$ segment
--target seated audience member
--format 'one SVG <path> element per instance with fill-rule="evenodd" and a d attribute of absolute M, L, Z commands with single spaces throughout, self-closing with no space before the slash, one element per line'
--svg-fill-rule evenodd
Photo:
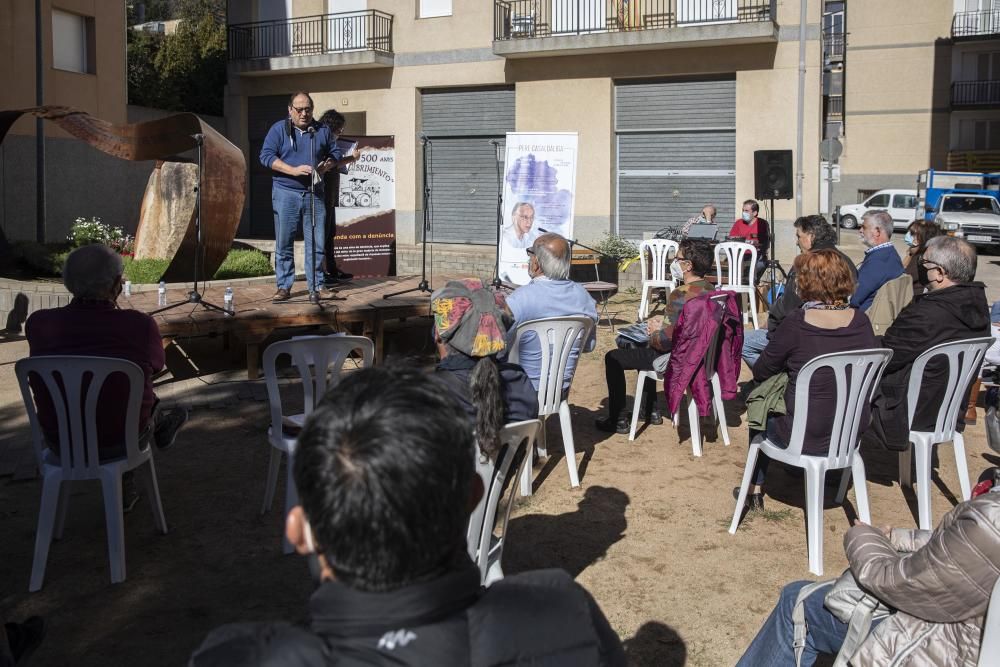
<path fill-rule="evenodd" d="M 914 529 L 878 529 L 858 521 L 844 536 L 844 546 L 850 569 L 861 588 L 895 611 L 885 619 L 873 621 L 872 628 L 852 656 L 847 656 L 851 665 L 896 665 L 975 666 L 978 661 L 986 611 L 1000 570 L 1000 489 L 995 488 L 951 509 L 933 532 Z M 740 660 L 737 667 L 780 666 L 795 667 L 793 610 L 799 591 L 811 581 L 799 581 L 784 586 L 776 606 Z M 825 587 L 804 598 L 805 634 L 801 666 L 813 666 L 819 653 L 837 655 L 847 637 L 848 626 L 824 607 Z"/>
<path fill-rule="evenodd" d="M 80 355 L 121 358 L 137 364 L 143 371 L 145 379 L 139 422 L 140 433 L 152 428 L 153 441 L 162 450 L 173 443 L 178 430 L 188 418 L 186 409 L 160 410 L 153 390 L 152 376 L 164 368 L 165 360 L 161 337 L 155 319 L 137 310 L 118 308 L 116 301 L 122 290 L 123 263 L 120 255 L 101 243 L 77 248 L 66 258 L 62 280 L 73 297 L 68 306 L 36 311 L 27 320 L 25 331 L 31 356 Z M 124 456 L 124 407 L 128 395 L 127 382 L 123 377 L 113 375 L 106 380 L 100 394 L 97 412 L 98 452 L 103 460 Z M 44 383 L 33 381 L 31 385 L 36 396 L 40 423 L 51 448 L 58 452 L 58 428 L 53 406 Z"/>
<path fill-rule="evenodd" d="M 875 348 L 876 344 L 869 320 L 863 312 L 850 307 L 849 299 L 855 288 L 855 282 L 850 263 L 835 250 L 825 249 L 797 255 L 793 265 L 796 275 L 796 288 L 803 307 L 788 314 L 774 332 L 771 339 L 752 368 L 754 380 L 761 383 L 784 372 L 789 377 L 783 398 L 787 414 L 773 414 L 767 417 L 766 432 L 768 439 L 780 446 L 788 446 L 794 419 L 794 401 L 797 375 L 803 366 L 817 356 L 830 353 Z M 810 401 L 802 453 L 810 455 L 825 455 L 828 451 L 833 417 L 830 406 L 835 405 L 837 388 L 832 370 L 824 369 L 813 376 L 809 390 Z M 758 458 L 748 497 L 751 509 L 763 508 L 763 494 L 760 487 L 764 482 L 769 460 L 762 452 Z M 757 434 L 751 430 L 751 439 Z"/>
<path fill-rule="evenodd" d="M 926 271 L 921 267 L 921 262 L 929 240 L 944 233 L 938 224 L 917 219 L 908 226 L 904 241 L 908 248 L 902 259 L 902 263 L 906 274 L 911 276 L 913 283 L 913 291 L 914 297 L 925 292 L 927 285 Z"/>
<path fill-rule="evenodd" d="M 743 204 L 741 218 L 735 221 L 729 232 L 728 238 L 735 240 L 740 239 L 753 246 L 757 249 L 757 261 L 754 271 L 754 281 L 758 280 L 766 266 L 770 244 L 770 233 L 768 221 L 758 216 L 759 206 L 758 202 L 752 199 L 747 199 Z"/>
<path fill-rule="evenodd" d="M 672 339 L 676 323 L 686 302 L 704 293 L 714 291 L 714 286 L 703 278 L 712 267 L 713 257 L 711 245 L 705 241 L 685 238 L 680 244 L 675 257 L 670 266 L 671 275 L 680 285 L 669 294 L 664 315 L 650 318 L 647 322 L 649 345 L 645 347 L 614 349 L 605 354 L 605 367 L 608 392 L 608 415 L 595 421 L 596 427 L 603 432 L 624 434 L 630 431 L 630 418 L 624 412 L 626 397 L 625 370 L 652 370 L 656 358 L 671 351 L 673 343 Z M 656 406 L 657 402 L 656 381 L 647 377 L 643 393 L 645 400 L 645 418 L 649 423 L 662 424 L 662 418 Z"/>
<path fill-rule="evenodd" d="M 907 391 L 911 366 L 919 355 L 934 346 L 946 342 L 991 336 L 990 315 L 983 283 L 974 281 L 977 265 L 976 249 L 964 240 L 947 236 L 937 236 L 927 242 L 921 265 L 926 274 L 929 292 L 919 295 L 901 311 L 882 339 L 882 345 L 894 351 L 873 400 L 872 431 L 888 449 L 903 450 L 909 446 Z M 925 369 L 918 405 L 914 415 L 912 429 L 919 431 L 933 431 L 948 376 L 947 359 L 939 358 L 930 362 Z M 964 420 L 960 412 L 958 427 L 964 429 Z"/>
<path fill-rule="evenodd" d="M 506 305 L 503 293 L 490 291 L 477 279 L 450 281 L 442 288 L 435 291 L 431 298 L 431 311 L 434 317 L 434 338 L 440 359 L 434 375 L 445 385 L 472 421 L 481 451 L 491 460 L 496 460 L 500 431 L 504 424 L 538 418 L 537 394 L 522 368 L 515 364 L 497 361 L 497 355 L 506 349 L 505 337 L 513 317 Z"/>
<path fill-rule="evenodd" d="M 507 299 L 507 304 L 514 316 L 514 324 L 509 328 L 508 347 L 513 343 L 517 326 L 528 321 L 553 317 L 582 316 L 588 317 L 597 323 L 598 315 L 594 299 L 582 285 L 569 279 L 572 251 L 569 242 L 558 234 L 546 233 L 539 236 L 528 250 L 530 283 L 516 289 Z M 537 391 L 541 369 L 541 349 L 534 333 L 528 332 L 522 340 L 519 351 L 519 362 Z M 567 364 L 564 379 L 564 391 L 568 390 L 574 374 L 580 351 L 580 344 L 573 348 Z M 596 326 L 589 339 L 583 343 L 583 351 L 590 352 L 596 344 Z"/>
<path fill-rule="evenodd" d="M 686 238 L 692 226 L 697 225 L 717 225 L 716 219 L 717 211 L 715 206 L 711 204 L 707 204 L 702 209 L 700 215 L 689 218 L 682 227 L 681 232 L 682 238 Z"/>
<path fill-rule="evenodd" d="M 769 309 L 766 330 L 758 329 L 747 331 L 744 335 L 743 358 L 751 368 L 775 330 L 788 314 L 801 308 L 802 301 L 796 290 L 796 273 L 793 267 L 787 276 L 782 294 Z M 820 215 L 812 215 L 799 218 L 794 222 L 797 244 L 802 253 L 826 249 L 834 250 L 848 263 L 856 279 L 857 271 L 850 259 L 835 247 L 836 239 L 836 230 Z"/>
<path fill-rule="evenodd" d="M 888 211 L 867 211 L 862 217 L 862 222 L 859 232 L 863 243 L 866 247 L 864 258 L 857 271 L 857 289 L 851 300 L 851 305 L 864 311 L 870 307 L 876 293 L 885 283 L 898 277 L 903 274 L 903 267 L 898 254 L 891 241 L 893 226 L 892 219 Z"/>
<path fill-rule="evenodd" d="M 326 395 L 306 422 L 298 441 L 293 474 L 302 505 L 292 508 L 286 522 L 286 535 L 299 553 L 308 558 L 316 589 L 309 600 L 309 624 L 243 623 L 215 629 L 191 658 L 192 667 L 232 665 L 506 665 L 519 664 L 593 666 L 626 664 L 622 645 L 592 597 L 563 570 L 545 570 L 508 576 L 483 590 L 479 571 L 467 554 L 466 533 L 469 514 L 483 494 L 482 479 L 474 473 L 474 435 L 465 413 L 438 380 L 414 369 L 377 367 L 350 374 Z"/>

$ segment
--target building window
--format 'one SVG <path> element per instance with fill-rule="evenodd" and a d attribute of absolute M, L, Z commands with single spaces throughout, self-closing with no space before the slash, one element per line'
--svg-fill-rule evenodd
<path fill-rule="evenodd" d="M 452 16 L 452 0 L 419 0 L 419 11 L 418 18 L 427 18 L 447 16 Z"/>
<path fill-rule="evenodd" d="M 961 120 L 959 124 L 959 133 L 957 150 L 1000 150 L 1000 120 Z"/>
<path fill-rule="evenodd" d="M 95 40 L 94 18 L 52 9 L 52 65 L 55 69 L 92 74 L 96 73 Z"/>

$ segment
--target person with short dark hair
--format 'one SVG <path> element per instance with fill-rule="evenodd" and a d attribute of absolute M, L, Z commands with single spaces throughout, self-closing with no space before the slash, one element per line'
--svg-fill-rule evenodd
<path fill-rule="evenodd" d="M 358 155 L 352 154 L 343 156 L 335 165 L 324 174 L 324 202 L 326 210 L 324 255 L 325 263 L 324 283 L 328 287 L 334 287 L 338 284 L 348 282 L 354 278 L 353 274 L 342 271 L 338 268 L 334 251 L 336 232 L 336 208 L 339 203 L 339 169 L 357 161 Z M 319 123 L 329 129 L 334 145 L 342 134 L 346 124 L 346 117 L 335 109 L 329 109 L 320 116 Z"/>
<path fill-rule="evenodd" d="M 292 509 L 286 521 L 286 535 L 297 551 L 308 559 L 316 588 L 309 602 L 309 623 L 306 628 L 282 623 L 248 623 L 222 627 L 212 632 L 190 659 L 193 667 L 232 665 L 508 665 L 517 663 L 574 666 L 625 665 L 621 643 L 592 597 L 562 570 L 545 570 L 506 577 L 483 590 L 479 570 L 466 553 L 467 517 L 483 495 L 483 481 L 474 471 L 474 434 L 460 406 L 437 380 L 417 369 L 379 366 L 347 375 L 317 406 L 300 433 L 293 465 L 300 504 Z"/>
<path fill-rule="evenodd" d="M 652 370 L 654 359 L 672 350 L 674 328 L 686 302 L 707 292 L 714 291 L 714 286 L 705 279 L 705 275 L 711 270 L 713 259 L 712 245 L 704 240 L 686 239 L 680 242 L 676 255 L 670 266 L 671 275 L 679 284 L 668 296 L 664 315 L 647 319 L 647 329 L 649 333 L 649 345 L 644 347 L 618 348 L 606 352 L 605 359 L 606 380 L 608 389 L 608 415 L 595 421 L 596 429 L 610 433 L 627 434 L 630 429 L 630 419 L 624 412 L 626 397 L 625 370 Z M 645 398 L 644 415 L 647 422 L 655 425 L 662 424 L 662 417 L 657 406 L 656 381 L 647 377 L 643 393 Z"/>
<path fill-rule="evenodd" d="M 904 240 L 908 248 L 902 259 L 905 274 L 912 276 L 913 284 L 913 297 L 923 294 L 926 290 L 928 285 L 927 272 L 921 265 L 928 240 L 944 234 L 944 230 L 936 223 L 921 219 L 914 221 L 908 226 Z"/>

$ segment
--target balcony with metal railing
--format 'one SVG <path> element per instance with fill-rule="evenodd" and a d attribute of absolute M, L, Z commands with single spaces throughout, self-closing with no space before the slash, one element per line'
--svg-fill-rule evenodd
<path fill-rule="evenodd" d="M 628 51 L 638 49 L 679 48 L 777 42 L 776 0 L 494 0 L 494 53 L 510 58 L 556 55 L 574 53 Z"/>
<path fill-rule="evenodd" d="M 228 55 L 231 69 L 243 74 L 288 73 L 292 71 L 318 71 L 375 67 L 391 67 L 393 63 L 392 38 L 393 16 L 376 10 L 359 11 L 230 25 L 228 29 Z"/>
<path fill-rule="evenodd" d="M 1000 80 L 979 80 L 977 81 L 963 81 L 953 82 L 951 86 L 951 103 L 953 107 L 973 108 L 978 107 L 995 107 L 1000 106 Z"/>
<path fill-rule="evenodd" d="M 823 54 L 824 62 L 827 66 L 838 63 L 843 63 L 846 47 L 846 35 L 843 32 L 839 33 L 827 33 L 823 35 L 822 44 L 823 42 Z"/>
<path fill-rule="evenodd" d="M 953 39 L 960 40 L 993 39 L 1000 35 L 1000 8 L 984 10 L 957 12 L 953 15 L 953 20 L 951 28 L 951 35 Z"/>

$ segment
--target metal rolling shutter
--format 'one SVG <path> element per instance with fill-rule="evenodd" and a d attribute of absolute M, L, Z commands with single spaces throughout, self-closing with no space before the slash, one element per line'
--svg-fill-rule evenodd
<path fill-rule="evenodd" d="M 494 147 L 488 143 L 490 139 L 503 139 L 506 132 L 515 130 L 514 88 L 493 88 L 489 89 L 433 90 L 423 91 L 421 97 L 422 130 L 433 140 L 428 149 L 432 226 L 428 239 L 437 242 L 493 245 L 496 241 L 496 170 Z"/>
<path fill-rule="evenodd" d="M 249 153 L 246 157 L 249 167 L 249 237 L 254 238 L 274 239 L 274 222 L 271 198 L 272 180 L 271 171 L 260 164 L 259 154 L 267 132 L 274 123 L 287 117 L 288 95 L 283 95 L 248 97 L 247 102 L 247 125 Z"/>
<path fill-rule="evenodd" d="M 735 184 L 735 79 L 649 83 L 624 83 L 616 85 L 617 217 L 618 233 L 631 238 L 638 238 L 667 226 L 680 226 L 708 202 L 717 205 L 721 233 L 726 233 L 734 218 Z"/>

